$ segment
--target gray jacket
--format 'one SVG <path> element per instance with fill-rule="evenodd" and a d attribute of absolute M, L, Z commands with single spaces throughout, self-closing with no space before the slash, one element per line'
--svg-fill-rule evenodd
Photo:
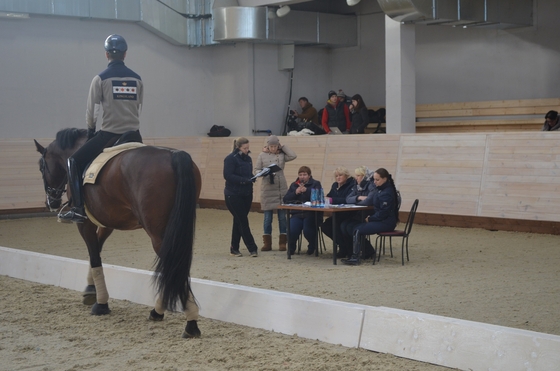
<path fill-rule="evenodd" d="M 141 110 L 143 99 L 143 84 L 140 76 L 125 66 L 123 61 L 116 61 L 114 60 L 109 63 L 108 68 L 92 79 L 87 103 L 86 122 L 89 129 L 95 129 L 100 108 L 101 106 L 103 110 L 102 124 L 100 129 L 115 134 L 122 134 L 128 131 L 134 131 L 139 130 L 139 117 Z"/>
<path fill-rule="evenodd" d="M 296 153 L 284 144 L 278 154 L 274 154 L 263 152 L 259 154 L 255 167 L 255 173 L 270 165 L 275 164 L 279 166 L 282 170 L 273 174 L 266 176 L 261 179 L 261 208 L 263 211 L 276 209 L 281 204 L 283 196 L 286 194 L 288 188 L 286 179 L 283 172 L 286 163 L 297 158 Z M 271 183 L 271 178 L 273 179 L 273 183 Z"/>

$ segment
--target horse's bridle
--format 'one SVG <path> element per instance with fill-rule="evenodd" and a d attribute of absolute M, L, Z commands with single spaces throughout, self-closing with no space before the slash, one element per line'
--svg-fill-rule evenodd
<path fill-rule="evenodd" d="M 53 188 L 48 185 L 45 179 L 45 175 L 47 172 L 52 178 L 52 175 L 45 160 L 46 150 L 45 150 L 40 159 L 39 164 L 45 191 L 46 195 L 46 201 L 47 205 L 51 211 L 56 211 L 61 207 L 54 208 L 50 205 L 57 201 L 61 204 L 63 194 L 66 192 L 67 174 L 64 177 L 61 183 L 58 187 Z"/>

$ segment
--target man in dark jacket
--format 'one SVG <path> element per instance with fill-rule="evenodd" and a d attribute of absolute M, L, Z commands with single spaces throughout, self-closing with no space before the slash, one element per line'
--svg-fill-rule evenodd
<path fill-rule="evenodd" d="M 298 102 L 302 110 L 301 114 L 294 110 L 294 116 L 300 119 L 305 122 L 311 122 L 316 125 L 319 125 L 318 116 L 317 110 L 313 106 L 306 97 L 300 97 Z"/>
<path fill-rule="evenodd" d="M 330 128 L 334 127 L 338 128 L 342 132 L 349 132 L 351 127 L 350 112 L 348 107 L 344 101 L 340 100 L 336 92 L 331 90 L 328 94 L 329 100 L 328 100 L 322 115 L 322 126 L 327 134 L 332 133 Z"/>
<path fill-rule="evenodd" d="M 560 130 L 560 122 L 557 111 L 551 110 L 545 116 L 545 122 L 541 131 L 556 131 Z"/>

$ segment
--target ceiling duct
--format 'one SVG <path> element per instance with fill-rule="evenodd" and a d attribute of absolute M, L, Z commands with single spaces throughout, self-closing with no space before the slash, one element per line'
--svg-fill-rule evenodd
<path fill-rule="evenodd" d="M 229 42 L 244 42 L 267 43 L 305 45 L 310 46 L 345 47 L 357 45 L 357 17 L 344 15 L 298 11 L 292 10 L 286 17 L 276 17 L 275 8 L 265 7 L 243 7 L 234 6 L 230 7 L 213 8 L 214 18 L 214 41 L 222 43 Z"/>
<path fill-rule="evenodd" d="M 60 16 L 125 21 L 135 22 L 175 45 L 200 46 L 215 44 L 212 40 L 212 16 L 211 12 L 212 0 L 76 0 L 0 0 L 0 12 L 9 12 L 47 16 Z"/>
<path fill-rule="evenodd" d="M 533 0 L 405 0 L 377 0 L 381 8 L 389 17 L 398 22 L 431 25 L 441 25 L 471 27 L 504 28 L 524 27 L 533 25 Z"/>

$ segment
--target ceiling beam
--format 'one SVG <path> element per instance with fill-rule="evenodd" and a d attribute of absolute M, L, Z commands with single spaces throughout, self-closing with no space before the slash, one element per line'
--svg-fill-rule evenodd
<path fill-rule="evenodd" d="M 253 7 L 266 6 L 273 6 L 288 5 L 306 2 L 310 1 L 312 0 L 238 0 L 239 6 Z"/>

